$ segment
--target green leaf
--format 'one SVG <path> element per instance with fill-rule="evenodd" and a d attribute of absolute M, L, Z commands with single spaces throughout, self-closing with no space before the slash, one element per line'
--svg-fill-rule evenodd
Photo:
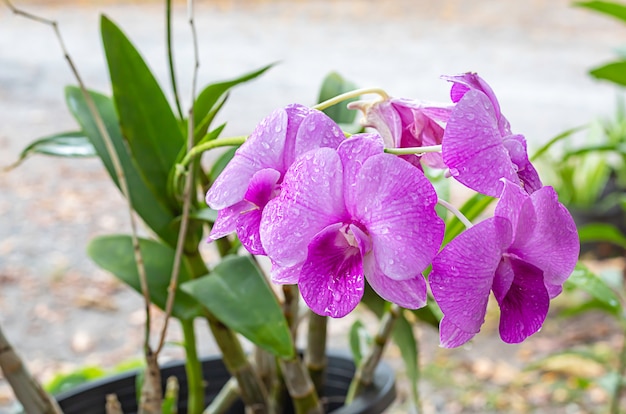
<path fill-rule="evenodd" d="M 419 406 L 419 401 L 418 384 L 420 377 L 418 343 L 416 339 L 411 325 L 403 315 L 400 315 L 396 322 L 393 333 L 393 339 L 400 350 L 408 378 L 411 384 L 411 393 L 414 406 Z"/>
<path fill-rule="evenodd" d="M 590 74 L 598 79 L 602 79 L 610 81 L 619 85 L 626 86 L 626 60 L 623 60 L 610 63 L 605 65 L 591 70 Z"/>
<path fill-rule="evenodd" d="M 535 161 L 550 150 L 555 144 L 564 139 L 569 137 L 583 129 L 587 128 L 587 126 L 579 126 L 567 130 L 561 133 L 549 140 L 546 144 L 541 147 L 535 152 L 531 158 L 531 161 Z"/>
<path fill-rule="evenodd" d="M 28 156 L 36 154 L 65 157 L 88 157 L 95 156 L 96 152 L 90 140 L 86 137 L 84 133 L 80 131 L 74 132 L 67 132 L 51 135 L 37 140 L 31 143 L 21 151 L 19 158 L 10 168 L 15 168 L 25 160 Z"/>
<path fill-rule="evenodd" d="M 576 6 L 583 7 L 603 13 L 618 19 L 626 23 L 626 5 L 620 3 L 603 1 L 585 1 L 583 2 L 576 2 L 572 3 Z"/>
<path fill-rule="evenodd" d="M 138 171 L 128 151 L 121 132 L 113 103 L 110 98 L 98 93 L 89 91 L 89 93 L 99 115 L 103 120 L 120 162 L 129 188 L 132 206 L 142 219 L 159 237 L 172 246 L 175 246 L 178 235 L 175 227 L 171 224 L 175 217 L 173 210 L 169 206 L 164 194 L 155 193 L 149 188 L 144 179 Z M 120 188 L 117 175 L 103 137 L 97 127 L 96 123 L 82 92 L 78 87 L 68 86 L 65 90 L 67 105 L 74 117 L 90 140 L 115 184 Z"/>
<path fill-rule="evenodd" d="M 170 172 L 175 166 L 178 154 L 184 146 L 185 140 L 170 106 L 162 90 L 141 56 L 124 34 L 114 23 L 105 16 L 101 16 L 101 33 L 108 64 L 113 91 L 113 95 L 123 134 L 129 145 L 133 158 L 146 182 L 156 194 L 167 195 L 168 177 Z M 176 205 L 172 198 L 171 205 Z"/>
<path fill-rule="evenodd" d="M 108 271 L 141 294 L 141 289 L 131 237 L 127 235 L 110 235 L 95 238 L 88 244 L 87 251 L 92 260 L 100 267 Z M 174 260 L 175 251 L 170 247 L 153 240 L 145 239 L 139 239 L 139 244 L 146 272 L 151 302 L 160 308 L 165 309 Z M 179 286 L 176 291 L 172 315 L 180 320 L 189 320 L 202 314 L 202 307 L 196 300 L 180 289 L 180 285 L 191 279 L 191 271 L 187 262 L 183 257 L 179 277 Z"/>
<path fill-rule="evenodd" d="M 217 211 L 207 207 L 207 208 L 200 209 L 190 213 L 189 217 L 191 219 L 213 223 L 217 220 L 217 216 L 218 212 Z"/>
<path fill-rule="evenodd" d="M 609 242 L 622 247 L 626 249 L 626 237 L 619 229 L 612 225 L 604 223 L 590 223 L 579 228 L 578 231 L 579 239 L 581 243 L 592 242 Z"/>
<path fill-rule="evenodd" d="M 323 80 L 318 99 L 318 103 L 320 103 L 346 92 L 356 89 L 356 85 L 352 82 L 347 80 L 337 73 L 335 72 L 330 72 Z M 348 109 L 347 104 L 356 100 L 359 98 L 355 97 L 325 109 L 322 111 L 337 123 L 346 124 L 352 124 L 354 121 L 358 111 Z"/>
<path fill-rule="evenodd" d="M 213 108 L 223 96 L 226 93 L 232 88 L 240 84 L 254 79 L 261 75 L 276 64 L 272 63 L 259 69 L 241 76 L 233 79 L 211 84 L 205 87 L 198 96 L 194 104 L 194 117 L 196 121 L 196 127 L 194 132 L 196 135 L 203 135 L 208 130 L 210 123 L 217 111 L 212 113 Z"/>
<path fill-rule="evenodd" d="M 584 291 L 600 302 L 606 305 L 607 309 L 610 309 L 612 314 L 617 315 L 621 315 L 623 310 L 618 296 L 602 279 L 590 271 L 587 267 L 580 263 L 578 263 L 574 271 L 568 279 L 565 286 L 567 288 L 571 288 L 573 286 Z"/>
<path fill-rule="evenodd" d="M 51 394 L 56 394 L 68 391 L 82 384 L 104 377 L 108 373 L 101 368 L 96 366 L 85 366 L 68 373 L 56 374 L 44 387 L 47 392 Z"/>
<path fill-rule="evenodd" d="M 367 351 L 372 342 L 372 338 L 368 333 L 362 321 L 357 319 L 352 325 L 349 332 L 349 342 L 352 355 L 356 366 L 359 366 L 364 355 Z"/>
<path fill-rule="evenodd" d="M 255 344 L 280 357 L 291 358 L 294 354 L 294 348 L 288 326 L 280 306 L 272 290 L 256 265 L 249 257 L 235 256 L 228 256 L 208 275 L 183 284 L 181 288 L 195 298 L 213 313 L 224 324 L 245 337 Z"/>

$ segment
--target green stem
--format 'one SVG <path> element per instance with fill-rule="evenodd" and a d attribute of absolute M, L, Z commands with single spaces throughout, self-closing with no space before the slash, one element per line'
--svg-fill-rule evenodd
<path fill-rule="evenodd" d="M 349 405 L 360 393 L 372 383 L 375 369 L 381 358 L 385 347 L 388 342 L 396 320 L 399 316 L 401 310 L 397 305 L 392 304 L 382 317 L 380 326 L 377 334 L 374 339 L 374 343 L 370 352 L 357 369 L 349 388 L 344 405 Z"/>
<path fill-rule="evenodd" d="M 296 356 L 291 359 L 281 359 L 279 362 L 285 381 L 287 388 L 292 399 L 296 414 L 323 414 L 323 409 L 314 386 L 301 360 Z"/>
<path fill-rule="evenodd" d="M 623 341 L 622 346 L 619 357 L 618 376 L 618 380 L 615 386 L 614 391 L 611 397 L 610 410 L 610 414 L 618 414 L 621 412 L 620 407 L 621 397 L 623 389 L 624 381 L 624 377 L 626 373 L 626 329 L 623 329 Z"/>
<path fill-rule="evenodd" d="M 188 414 L 199 414 L 203 412 L 204 408 L 204 389 L 201 363 L 198 357 L 196 343 L 195 330 L 193 324 L 193 320 L 180 320 L 183 333 L 186 356 L 185 365 L 187 378 L 188 396 Z"/>
<path fill-rule="evenodd" d="M 397 148 L 385 148 L 384 152 L 396 155 L 408 155 L 415 154 L 434 153 L 442 151 L 442 145 L 434 145 L 432 146 L 413 147 Z"/>
<path fill-rule="evenodd" d="M 307 341 L 307 346 L 305 354 L 305 362 L 315 388 L 320 396 L 323 389 L 327 363 L 326 353 L 327 333 L 327 325 L 328 317 L 319 315 L 309 310 L 309 317 Z"/>
<path fill-rule="evenodd" d="M 168 62 L 170 79 L 176 106 L 178 114 L 180 119 L 183 119 L 182 109 L 181 108 L 175 73 L 175 69 L 173 59 L 172 36 L 172 21 L 171 17 L 172 11 L 172 0 L 166 0 L 166 39 Z"/>
<path fill-rule="evenodd" d="M 255 413 L 262 413 L 267 412 L 267 393 L 258 374 L 254 369 L 248 360 L 239 340 L 235 333 L 211 314 L 207 312 L 205 316 L 216 342 L 222 353 L 224 363 L 229 372 L 237 379 L 242 399 L 247 408 Z"/>
<path fill-rule="evenodd" d="M 185 167 L 197 156 L 205 151 L 219 147 L 228 146 L 235 146 L 243 144 L 247 138 L 247 136 L 237 136 L 235 137 L 230 137 L 220 138 L 205 142 L 198 145 L 192 148 L 185 156 L 178 166 Z"/>
<path fill-rule="evenodd" d="M 364 88 L 347 92 L 336 96 L 332 98 L 318 104 L 312 107 L 313 109 L 322 110 L 347 100 L 367 94 L 377 94 L 381 96 L 384 100 L 388 100 L 390 98 L 388 94 L 383 90 L 379 88 Z"/>

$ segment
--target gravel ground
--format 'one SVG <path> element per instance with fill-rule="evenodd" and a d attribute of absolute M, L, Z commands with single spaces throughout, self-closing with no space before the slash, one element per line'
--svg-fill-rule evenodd
<path fill-rule="evenodd" d="M 385 1 L 232 1 L 197 1 L 196 20 L 200 41 L 200 83 L 231 77 L 275 61 L 281 63 L 257 81 L 234 92 L 221 118 L 230 121 L 226 135 L 245 134 L 272 109 L 293 101 L 309 104 L 315 101 L 319 83 L 325 74 L 335 69 L 361 86 L 380 86 L 393 95 L 438 100 L 447 100 L 448 85 L 437 76 L 475 70 L 491 83 L 514 130 L 525 134 L 533 148 L 564 130 L 613 111 L 616 89 L 589 79 L 587 69 L 613 57 L 612 51 L 626 39 L 626 30 L 617 23 L 571 6 L 564 0 L 517 0 L 445 1 L 407 0 Z M 70 160 L 39 157 L 30 159 L 15 171 L 0 174 L 0 323 L 36 375 L 45 380 L 58 371 L 88 364 L 110 366 L 139 354 L 143 316 L 140 297 L 98 269 L 86 257 L 84 246 L 94 235 L 129 231 L 123 202 L 96 159 Z M 74 82 L 50 28 L 15 16 L 2 6 L 0 10 L 0 166 L 11 164 L 29 141 L 51 133 L 76 128 L 63 102 L 63 87 Z M 108 92 L 109 86 L 98 34 L 98 16 L 102 11 L 119 24 L 142 52 L 161 81 L 167 86 L 163 29 L 163 6 L 157 1 L 32 1 L 16 3 L 35 13 L 58 21 L 68 48 L 89 87 Z M 532 349 L 545 349 L 551 334 L 542 332 L 521 348 L 505 347 L 488 334 L 471 349 L 446 355 L 502 368 L 504 379 L 518 372 L 520 363 L 510 359 Z M 174 10 L 176 54 L 183 98 L 189 95 L 192 49 L 184 4 L 177 2 Z M 486 412 L 463 410 L 446 399 L 434 383 L 422 383 L 427 412 Z M 441 357 L 433 331 L 419 330 L 424 343 L 423 361 Z M 345 347 L 343 334 L 351 322 L 350 318 L 332 324 L 332 346 Z M 0 375 L 0 412 L 8 409 L 14 398 Z M 208 355 L 216 350 L 210 339 L 201 336 L 200 352 Z M 390 349 L 390 362 L 400 368 L 396 350 Z M 164 354 L 167 359 L 181 355 L 173 346 Z M 169 339 L 176 340 L 181 335 L 174 325 Z M 546 412 L 578 412 L 564 408 Z M 400 403 L 395 411 L 406 411 Z"/>

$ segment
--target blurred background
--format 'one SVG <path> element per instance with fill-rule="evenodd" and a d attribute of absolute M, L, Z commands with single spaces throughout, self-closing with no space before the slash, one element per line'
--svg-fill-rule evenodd
<path fill-rule="evenodd" d="M 587 70 L 615 57 L 615 50 L 626 41 L 626 25 L 574 6 L 567 0 L 440 0 L 323 0 L 196 1 L 195 17 L 200 49 L 199 85 L 240 75 L 275 61 L 279 64 L 257 80 L 233 92 L 218 121 L 229 121 L 223 136 L 248 134 L 257 122 L 275 108 L 293 102 L 315 104 L 322 78 L 334 70 L 359 86 L 384 88 L 391 96 L 448 101 L 449 86 L 439 75 L 476 71 L 493 87 L 514 132 L 526 135 L 531 152 L 565 130 L 615 113 L 618 87 L 592 79 Z M 89 365 L 111 367 L 140 353 L 143 314 L 141 297 L 90 263 L 84 250 L 87 243 L 94 235 L 129 231 L 128 217 L 121 197 L 96 158 L 80 160 L 32 157 L 14 171 L 0 173 L 0 324 L 34 373 L 45 382 L 57 373 Z M 549 316 L 544 330 L 518 346 L 505 346 L 497 337 L 497 318 L 491 318 L 471 346 L 451 351 L 438 349 L 436 332 L 427 327 L 416 327 L 421 339 L 424 375 L 421 387 L 426 412 L 529 412 L 566 413 L 591 412 L 607 403 L 609 395 L 599 380 L 609 372 L 599 364 L 570 362 L 549 370 L 528 368 L 553 351 L 588 343 L 614 354 L 622 344 L 617 323 L 601 314 L 587 313 L 572 320 Z M 12 164 L 29 141 L 62 130 L 77 128 L 65 105 L 62 88 L 75 82 L 50 27 L 14 15 L 2 4 L 0 11 L 0 167 Z M 67 47 L 88 87 L 109 94 L 110 90 L 98 29 L 101 12 L 121 26 L 142 53 L 163 86 L 168 85 L 164 31 L 165 7 L 162 1 L 13 1 L 14 5 L 58 22 Z M 189 106 L 193 51 L 185 1 L 174 2 L 174 51 L 183 106 Z M 11 406 L 14 397 L 0 375 L 0 412 Z M 331 332 L 344 332 L 351 320 L 332 321 Z M 199 348 L 204 355 L 213 352 L 214 345 L 204 338 Z M 345 349 L 345 338 L 337 334 L 332 346 Z M 165 352 L 166 359 L 181 356 L 174 345 Z M 388 353 L 392 364 L 401 364 L 393 347 Z M 406 395 L 401 384 L 398 412 Z M 175 325 L 169 339 L 180 338 Z M 571 378 L 590 379 L 584 385 Z"/>

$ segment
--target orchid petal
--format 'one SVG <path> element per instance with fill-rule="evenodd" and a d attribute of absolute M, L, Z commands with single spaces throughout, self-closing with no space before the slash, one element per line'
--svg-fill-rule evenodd
<path fill-rule="evenodd" d="M 500 336 L 505 343 L 519 343 L 540 329 L 547 315 L 550 299 L 543 281 L 543 272 L 534 266 L 517 259 L 511 259 L 511 266 L 515 277 L 510 289 L 503 298 L 497 299 L 501 309 L 500 328 Z"/>
<path fill-rule="evenodd" d="M 214 241 L 236 231 L 238 218 L 242 213 L 250 210 L 254 206 L 245 199 L 234 205 L 218 211 L 217 218 L 212 227 L 209 236 L 209 241 Z"/>
<path fill-rule="evenodd" d="M 454 348 L 464 344 L 473 338 L 478 331 L 474 332 L 470 332 L 454 324 L 448 316 L 444 316 L 440 322 L 439 332 L 440 340 L 440 345 L 445 348 Z"/>
<path fill-rule="evenodd" d="M 337 151 L 341 159 L 343 167 L 344 185 L 344 195 L 346 205 L 356 205 L 361 201 L 359 198 L 360 194 L 356 192 L 355 180 L 360 172 L 363 165 L 369 157 L 383 153 L 384 149 L 382 138 L 378 134 L 370 133 L 357 134 L 347 139 L 338 147 Z"/>
<path fill-rule="evenodd" d="M 253 175 L 246 193 L 244 199 L 250 203 L 248 211 L 241 211 L 237 220 L 237 234 L 242 244 L 251 254 L 264 255 L 265 253 L 260 240 L 259 228 L 263 210 L 268 201 L 272 199 L 275 191 L 276 184 L 280 177 L 280 173 L 272 169 L 262 169 Z"/>
<path fill-rule="evenodd" d="M 342 231 L 343 223 L 337 223 L 327 227 L 315 236 L 308 247 L 308 254 L 298 283 L 303 299 L 312 310 L 320 315 L 338 318 L 345 316 L 355 308 L 362 298 L 364 290 L 364 280 L 362 258 L 360 248 L 349 243 Z"/>
<path fill-rule="evenodd" d="M 373 252 L 382 272 L 389 277 L 396 280 L 411 279 L 427 267 L 439 249 L 443 236 L 444 224 L 435 211 L 437 196 L 431 183 L 420 170 L 390 154 L 379 154 L 368 158 L 361 169 L 354 187 L 355 198 L 345 204 L 353 217 L 366 227 L 373 243 Z"/>
<path fill-rule="evenodd" d="M 476 73 L 464 73 L 466 74 L 451 76 L 441 76 L 444 79 L 454 83 L 451 89 L 451 98 L 454 103 L 460 101 L 468 91 L 473 90 L 479 91 L 486 95 L 491 102 L 496 113 L 498 119 L 502 118 L 498 101 L 491 87 Z"/>
<path fill-rule="evenodd" d="M 278 284 L 296 284 L 299 280 L 302 268 L 302 264 L 297 265 L 288 267 L 282 267 L 272 261 L 272 265 L 270 275 L 272 282 Z"/>
<path fill-rule="evenodd" d="M 525 240 L 523 244 L 517 242 L 512 246 L 523 260 L 541 269 L 544 273 L 546 285 L 561 285 L 573 271 L 578 259 L 580 244 L 575 224 L 570 214 L 564 206 L 558 202 L 558 196 L 552 187 L 547 186 L 537 191 L 530 196 L 537 218 L 534 234 Z M 550 296 L 554 297 L 553 289 Z"/>
<path fill-rule="evenodd" d="M 365 116 L 366 114 L 365 125 L 374 128 L 381 136 L 383 138 L 385 147 L 392 148 L 400 147 L 402 134 L 402 124 L 400 116 L 393 106 L 391 101 L 387 100 L 375 103 L 366 109 Z"/>
<path fill-rule="evenodd" d="M 441 334 L 442 345 L 457 346 L 461 344 L 458 338 L 464 338 L 468 340 L 479 331 L 484 319 L 488 300 L 496 272 L 503 253 L 512 240 L 512 231 L 509 221 L 499 217 L 492 217 L 466 230 L 446 245 L 433 261 L 429 281 L 433 295 L 445 316 L 447 327 Z M 456 331 L 463 330 L 463 335 Z"/>
<path fill-rule="evenodd" d="M 337 148 L 341 142 L 345 139 L 343 132 L 332 119 L 322 112 L 314 109 L 307 108 L 306 116 L 302 120 L 298 127 L 297 133 L 293 142 L 295 150 L 291 151 L 286 149 L 284 158 L 285 166 L 285 170 L 301 155 L 311 150 L 323 147 L 333 148 Z"/>
<path fill-rule="evenodd" d="M 277 148 L 283 148 L 285 144 L 288 119 L 287 112 L 283 109 L 278 109 L 273 112 L 258 125 L 248 139 L 242 145 L 206 194 L 206 202 L 211 208 L 219 210 L 232 205 L 242 200 L 248 188 L 249 182 L 257 171 L 264 168 L 271 168 L 281 171 L 282 167 L 282 151 L 277 151 Z"/>
<path fill-rule="evenodd" d="M 527 146 L 525 138 L 520 134 L 507 136 L 504 140 L 503 144 L 507 150 L 512 162 L 516 167 L 519 180 L 528 194 L 531 194 L 542 187 L 542 183 L 536 170 L 528 158 Z"/>
<path fill-rule="evenodd" d="M 411 309 L 418 309 L 426 305 L 427 295 L 427 289 L 425 280 L 421 273 L 412 278 L 403 280 L 395 280 L 388 277 L 382 272 L 376 262 L 375 258 L 371 254 L 364 257 L 364 269 L 366 278 L 368 282 L 373 289 L 379 296 L 387 301 L 394 303 L 404 308 Z"/>
<path fill-rule="evenodd" d="M 443 160 L 450 169 L 450 174 L 461 183 L 474 190 L 495 197 L 499 196 L 502 190 L 501 177 L 516 183 L 519 179 L 514 166 L 507 151 L 502 142 L 502 136 L 499 131 L 493 105 L 484 93 L 470 89 L 452 111 L 444 133 L 442 148 Z"/>
<path fill-rule="evenodd" d="M 519 186 L 503 179 L 503 190 L 493 215 L 505 218 L 510 222 L 514 232 L 514 243 L 519 244 L 524 244 L 526 240 L 534 234 L 537 220 L 533 205 L 530 196 Z"/>
<path fill-rule="evenodd" d="M 341 160 L 336 151 L 329 148 L 322 148 L 305 154 L 294 163 L 285 174 L 280 195 L 269 202 L 264 209 L 260 227 L 260 234 L 263 247 L 269 257 L 281 267 L 292 266 L 303 263 L 307 256 L 307 246 L 316 234 L 332 223 L 343 222 L 347 215 L 343 201 L 343 180 Z"/>

